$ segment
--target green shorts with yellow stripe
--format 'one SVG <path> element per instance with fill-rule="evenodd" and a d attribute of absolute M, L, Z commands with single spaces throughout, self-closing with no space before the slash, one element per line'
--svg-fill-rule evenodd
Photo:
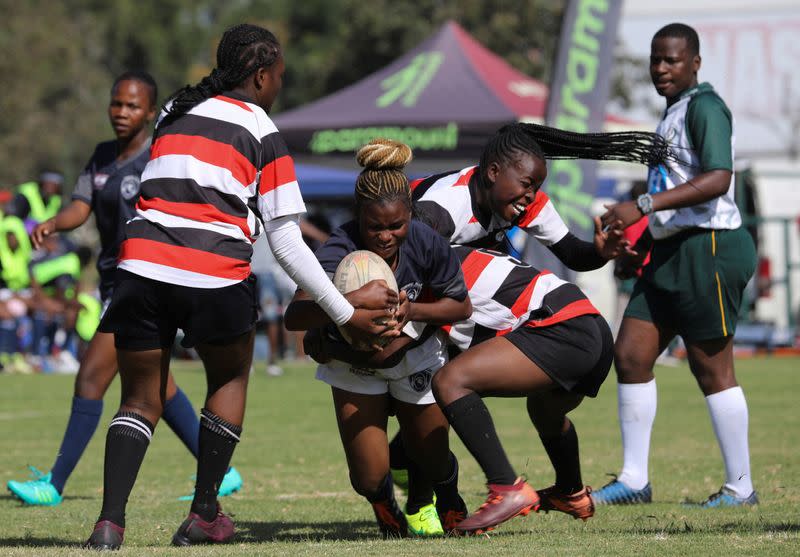
<path fill-rule="evenodd" d="M 652 322 L 671 329 L 689 342 L 726 337 L 734 334 L 744 288 L 754 273 L 756 262 L 755 246 L 749 233 L 743 228 L 732 230 L 711 230 L 695 228 L 653 243 L 650 261 L 635 285 L 624 316 Z"/>

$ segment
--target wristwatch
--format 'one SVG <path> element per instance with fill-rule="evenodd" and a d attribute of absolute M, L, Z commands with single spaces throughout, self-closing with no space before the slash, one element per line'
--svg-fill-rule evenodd
<path fill-rule="evenodd" d="M 653 200 L 652 195 L 648 193 L 644 193 L 636 198 L 636 204 L 638 208 L 644 216 L 651 214 L 654 210 L 653 205 Z"/>

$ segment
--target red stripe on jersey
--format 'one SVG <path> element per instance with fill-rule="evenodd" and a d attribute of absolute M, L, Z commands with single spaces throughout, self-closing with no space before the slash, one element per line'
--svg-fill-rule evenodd
<path fill-rule="evenodd" d="M 448 334 L 449 334 L 452 328 L 452 325 L 443 325 L 441 328 Z"/>
<path fill-rule="evenodd" d="M 283 185 L 289 183 L 296 181 L 295 167 L 292 158 L 288 155 L 284 155 L 264 166 L 261 172 L 261 176 L 259 184 L 259 194 L 262 195 Z"/>
<path fill-rule="evenodd" d="M 231 145 L 199 136 L 192 136 L 177 134 L 169 134 L 158 138 L 151 147 L 151 160 L 165 155 L 180 155 L 189 156 L 206 163 L 229 170 L 237 181 L 246 186 L 254 182 L 257 173 L 256 169 L 248 159 Z"/>
<path fill-rule="evenodd" d="M 469 219 L 468 224 L 472 224 L 473 223 L 479 222 L 477 218 L 474 215 Z"/>
<path fill-rule="evenodd" d="M 119 260 L 141 260 L 178 269 L 225 279 L 242 280 L 246 279 L 250 273 L 250 262 L 219 255 L 192 248 L 176 246 L 151 240 L 133 238 L 125 240 L 121 245 Z"/>
<path fill-rule="evenodd" d="M 529 321 L 524 325 L 528 327 L 543 327 L 548 326 L 574 318 L 583 315 L 599 314 L 600 313 L 592 304 L 588 299 L 582 299 L 567 305 L 553 315 L 543 320 Z"/>
<path fill-rule="evenodd" d="M 533 203 L 527 206 L 525 211 L 518 223 L 519 227 L 523 228 L 529 225 L 539 214 L 549 200 L 549 197 L 539 189 L 536 193 Z"/>
<path fill-rule="evenodd" d="M 464 174 L 460 176 L 452 186 L 452 187 L 463 186 L 467 186 L 471 178 L 475 171 L 475 167 L 474 167 Z"/>
<path fill-rule="evenodd" d="M 539 278 L 543 276 L 551 273 L 547 271 L 540 273 L 533 278 L 521 293 L 510 309 L 515 318 L 519 318 L 520 317 L 529 311 L 529 306 L 534 289 Z"/>
<path fill-rule="evenodd" d="M 472 251 L 465 259 L 462 263 L 462 271 L 464 276 L 467 289 L 471 289 L 485 268 L 494 258 L 493 256 L 487 253 L 483 253 L 478 251 Z"/>
<path fill-rule="evenodd" d="M 211 204 L 189 203 L 182 203 L 169 201 L 158 198 L 145 199 L 144 197 L 140 197 L 137 205 L 137 209 L 144 210 L 152 209 L 175 216 L 206 223 L 218 222 L 232 224 L 241 229 L 245 236 L 250 237 L 251 233 L 246 218 L 238 217 L 226 213 Z"/>
<path fill-rule="evenodd" d="M 417 188 L 424 179 L 425 178 L 421 178 L 413 180 L 409 183 L 409 186 L 412 192 Z"/>
<path fill-rule="evenodd" d="M 216 101 L 217 100 L 223 101 L 237 106 L 249 112 L 252 112 L 252 109 L 245 103 L 236 99 L 221 95 L 214 97 Z"/>

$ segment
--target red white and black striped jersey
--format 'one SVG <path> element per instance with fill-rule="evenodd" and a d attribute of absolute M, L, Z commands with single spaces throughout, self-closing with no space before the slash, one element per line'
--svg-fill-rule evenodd
<path fill-rule="evenodd" d="M 421 219 L 455 244 L 482 247 L 492 246 L 503 240 L 504 233 L 514 226 L 518 226 L 547 246 L 554 244 L 563 238 L 568 232 L 568 228 L 559 215 L 549 197 L 541 190 L 537 192 L 534 200 L 516 222 L 511 223 L 495 215 L 481 217 L 482 212 L 477 207 L 474 189 L 477 185 L 476 180 L 471 180 L 478 167 L 468 167 L 463 170 L 430 176 L 412 181 L 410 185 L 415 206 Z"/>
<path fill-rule="evenodd" d="M 305 208 L 296 179 L 293 161 L 276 127 L 263 109 L 245 97 L 234 93 L 227 93 L 202 101 L 185 114 L 175 118 L 161 116 L 151 148 L 149 161 L 142 175 L 141 194 L 137 207 L 137 215 L 126 227 L 127 238 L 121 246 L 119 267 L 133 273 L 164 282 L 202 288 L 219 288 L 238 283 L 249 276 L 252 245 L 263 230 L 263 223 L 278 217 L 304 212 Z"/>
<path fill-rule="evenodd" d="M 463 351 L 490 338 L 504 335 L 523 326 L 532 327 L 546 327 L 581 315 L 600 314 L 577 286 L 561 279 L 547 270 L 541 271 L 508 255 L 494 251 L 458 246 L 453 246 L 459 258 L 473 308 L 472 316 L 467 320 L 443 327 L 451 342 Z"/>

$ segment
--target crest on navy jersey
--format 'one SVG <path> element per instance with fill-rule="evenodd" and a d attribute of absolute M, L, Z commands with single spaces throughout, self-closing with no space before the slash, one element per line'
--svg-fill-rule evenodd
<path fill-rule="evenodd" d="M 409 383 L 411 387 L 415 392 L 422 393 L 426 392 L 430 388 L 432 376 L 432 369 L 426 369 L 421 371 L 420 371 L 413 374 L 408 377 Z"/>
<path fill-rule="evenodd" d="M 120 193 L 125 200 L 130 200 L 139 194 L 140 186 L 140 178 L 135 175 L 127 175 L 122 179 L 120 187 Z"/>
<path fill-rule="evenodd" d="M 421 282 L 412 282 L 405 285 L 400 288 L 401 291 L 405 291 L 408 297 L 411 302 L 415 301 L 419 295 L 421 291 L 423 286 Z"/>

